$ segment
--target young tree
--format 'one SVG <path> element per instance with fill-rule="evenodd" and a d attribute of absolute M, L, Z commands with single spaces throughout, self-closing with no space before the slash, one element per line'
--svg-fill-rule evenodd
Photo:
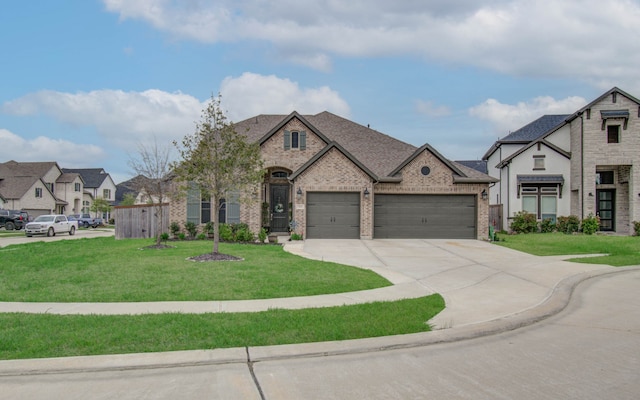
<path fill-rule="evenodd" d="M 98 213 L 102 214 L 103 213 L 109 212 L 111 210 L 111 206 L 107 200 L 101 197 L 97 197 L 99 198 L 95 198 L 90 207 L 90 211 L 95 213 L 96 217 Z"/>
<path fill-rule="evenodd" d="M 200 122 L 196 124 L 195 134 L 185 136 L 181 144 L 174 142 L 180 154 L 182 160 L 175 165 L 174 171 L 178 179 L 187 185 L 195 185 L 201 192 L 203 196 L 210 196 L 212 205 L 217 205 L 232 192 L 243 192 L 262 181 L 264 173 L 259 144 L 255 143 L 249 143 L 244 135 L 237 133 L 233 124 L 229 122 L 221 108 L 221 97 L 213 97 L 203 111 Z M 214 229 L 213 248 L 212 254 L 218 254 L 219 244 L 219 223 L 218 212 L 212 212 Z"/>
<path fill-rule="evenodd" d="M 171 150 L 169 146 L 159 146 L 155 137 L 153 143 L 147 146 L 142 143 L 138 144 L 138 150 L 137 157 L 130 157 L 128 162 L 129 166 L 137 176 L 131 182 L 131 188 L 147 197 L 147 202 L 153 207 L 156 220 L 156 245 L 159 246 L 162 240 L 162 233 L 166 227 L 163 227 L 164 213 L 163 203 L 167 202 L 170 194 L 170 187 L 169 178 L 171 171 Z"/>

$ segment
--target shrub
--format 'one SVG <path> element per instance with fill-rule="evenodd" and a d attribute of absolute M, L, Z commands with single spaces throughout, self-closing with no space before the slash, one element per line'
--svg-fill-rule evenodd
<path fill-rule="evenodd" d="M 220 240 L 229 242 L 234 240 L 233 233 L 233 232 L 230 225 L 226 224 L 220 224 L 219 227 L 219 238 Z"/>
<path fill-rule="evenodd" d="M 180 232 L 180 227 L 178 223 L 174 221 L 170 223 L 169 229 L 173 237 L 177 237 L 179 232 Z"/>
<path fill-rule="evenodd" d="M 165 232 L 163 232 L 160 236 L 161 241 L 166 242 L 169 238 L 169 233 Z"/>
<path fill-rule="evenodd" d="M 188 233 L 190 238 L 195 238 L 197 234 L 198 230 L 198 229 L 197 225 L 193 222 L 192 221 L 188 221 L 184 223 L 185 229 Z"/>
<path fill-rule="evenodd" d="M 586 218 L 582 220 L 582 231 L 584 234 L 591 235 L 595 233 L 599 228 L 600 224 L 599 217 L 595 216 L 594 215 L 590 213 Z"/>
<path fill-rule="evenodd" d="M 290 239 L 293 240 L 303 240 L 303 236 L 300 234 L 296 233 L 292 233 Z"/>
<path fill-rule="evenodd" d="M 556 225 L 551 218 L 547 218 L 542 221 L 540 225 L 540 232 L 543 233 L 549 233 L 554 231 L 556 227 Z"/>
<path fill-rule="evenodd" d="M 181 232 L 179 232 L 177 236 L 179 240 L 185 240 L 186 238 L 186 237 L 185 233 Z"/>
<path fill-rule="evenodd" d="M 536 216 L 532 214 L 525 211 L 520 212 L 516 213 L 510 227 L 513 232 L 518 233 L 533 233 L 538 231 L 538 226 Z"/>
<path fill-rule="evenodd" d="M 267 233 L 265 228 L 261 228 L 260 232 L 259 232 L 258 236 L 260 243 L 264 243 L 266 241 L 267 237 Z"/>
<path fill-rule="evenodd" d="M 237 230 L 235 235 L 236 241 L 243 242 L 250 242 L 254 241 L 254 234 L 251 232 L 246 224 L 238 224 Z"/>
<path fill-rule="evenodd" d="M 633 221 L 634 228 L 635 234 L 635 236 L 640 236 L 640 221 Z"/>
<path fill-rule="evenodd" d="M 201 233 L 197 235 L 197 239 L 200 240 L 204 240 L 206 239 L 206 235 L 205 233 Z"/>
<path fill-rule="evenodd" d="M 214 223 L 211 221 L 210 221 L 205 224 L 204 231 L 205 232 L 210 235 L 213 235 L 214 233 Z"/>
<path fill-rule="evenodd" d="M 574 215 L 571 215 L 567 217 L 564 216 L 558 217 L 557 228 L 558 232 L 561 232 L 567 234 L 571 234 L 579 231 L 580 222 L 578 217 Z"/>

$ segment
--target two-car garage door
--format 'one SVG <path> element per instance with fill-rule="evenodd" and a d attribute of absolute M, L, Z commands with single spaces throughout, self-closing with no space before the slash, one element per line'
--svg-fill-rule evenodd
<path fill-rule="evenodd" d="M 376 194 L 374 202 L 374 238 L 472 239 L 476 239 L 476 197 L 472 195 L 422 195 L 400 194 Z M 307 192 L 307 238 L 360 239 L 360 192 Z"/>
<path fill-rule="evenodd" d="M 379 194 L 375 196 L 374 211 L 374 238 L 411 238 L 476 239 L 476 197 L 472 195 L 433 195 Z"/>

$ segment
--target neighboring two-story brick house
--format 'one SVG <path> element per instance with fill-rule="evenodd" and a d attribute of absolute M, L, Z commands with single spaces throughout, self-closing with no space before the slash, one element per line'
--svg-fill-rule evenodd
<path fill-rule="evenodd" d="M 502 207 L 502 223 L 505 228 L 509 226 L 511 218 L 519 211 L 533 212 L 540 220 L 562 216 L 575 215 L 582 219 L 591 214 L 599 216 L 602 230 L 624 234 L 633 234 L 632 221 L 640 221 L 640 100 L 615 87 L 572 114 L 544 116 L 496 142 L 482 158 L 487 161 L 489 175 L 501 180 L 491 187 L 489 199 L 492 206 Z"/>
<path fill-rule="evenodd" d="M 235 124 L 236 131 L 247 136 L 248 141 L 259 142 L 266 171 L 264 182 L 245 196 L 230 193 L 225 202 L 216 207 L 196 191 L 189 193 L 186 201 L 171 202 L 171 220 L 183 224 L 186 220 L 201 224 L 211 220 L 211 212 L 219 212 L 221 222 L 245 222 L 255 233 L 262 227 L 268 227 L 271 232 L 286 232 L 290 229 L 308 238 L 486 238 L 488 234 L 488 188 L 496 179 L 466 166 L 448 160 L 427 144 L 418 148 L 377 131 L 327 112 L 304 116 L 294 112 L 288 115 L 259 115 Z M 249 201 L 238 201 L 241 196 Z"/>

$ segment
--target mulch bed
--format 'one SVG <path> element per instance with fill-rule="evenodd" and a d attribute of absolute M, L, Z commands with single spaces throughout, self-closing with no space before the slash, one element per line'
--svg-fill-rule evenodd
<path fill-rule="evenodd" d="M 207 253 L 197 256 L 188 258 L 188 260 L 193 261 L 199 262 L 220 261 L 240 261 L 244 259 L 230 255 L 219 253 Z"/>

